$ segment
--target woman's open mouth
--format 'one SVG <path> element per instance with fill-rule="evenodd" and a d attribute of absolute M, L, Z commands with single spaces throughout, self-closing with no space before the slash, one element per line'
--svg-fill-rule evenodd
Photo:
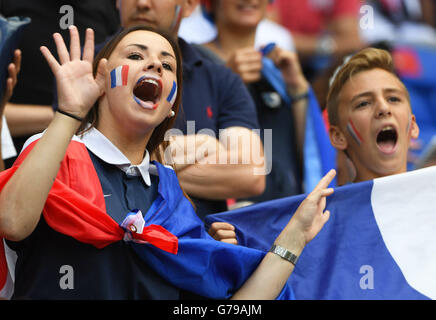
<path fill-rule="evenodd" d="M 378 147 L 381 152 L 388 155 L 394 153 L 396 149 L 398 139 L 398 135 L 396 130 L 393 126 L 389 125 L 382 128 L 377 135 L 377 137 L 376 142 Z"/>
<path fill-rule="evenodd" d="M 162 83 L 160 79 L 148 76 L 142 76 L 137 82 L 133 90 L 133 96 L 135 101 L 142 107 L 148 109 L 156 109 L 161 97 L 162 91 Z"/>

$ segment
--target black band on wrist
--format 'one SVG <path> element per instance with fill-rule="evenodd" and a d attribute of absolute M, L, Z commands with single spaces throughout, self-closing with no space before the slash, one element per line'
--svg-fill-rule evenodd
<path fill-rule="evenodd" d="M 307 99 L 309 96 L 309 91 L 307 91 L 301 94 L 295 95 L 291 95 L 292 104 L 293 103 L 294 103 L 303 99 Z"/>
<path fill-rule="evenodd" d="M 62 114 L 72 118 L 80 122 L 81 122 L 85 119 L 82 118 L 67 112 L 62 110 L 58 108 L 56 111 Z"/>

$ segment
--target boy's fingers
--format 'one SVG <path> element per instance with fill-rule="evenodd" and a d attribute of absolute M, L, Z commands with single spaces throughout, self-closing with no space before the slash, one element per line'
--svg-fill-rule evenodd
<path fill-rule="evenodd" d="M 234 231 L 235 230 L 234 226 L 228 223 L 224 222 L 214 222 L 209 229 L 214 231 L 214 233 L 218 230 L 222 229 L 225 230 L 230 230 Z"/>
<path fill-rule="evenodd" d="M 233 244 L 237 245 L 238 243 L 236 239 L 222 239 L 221 242 L 230 243 L 228 244 Z"/>
<path fill-rule="evenodd" d="M 214 238 L 219 240 L 226 239 L 231 239 L 236 238 L 236 235 L 234 231 L 230 230 L 219 229 L 221 230 L 217 230 L 217 231 L 213 236 Z"/>

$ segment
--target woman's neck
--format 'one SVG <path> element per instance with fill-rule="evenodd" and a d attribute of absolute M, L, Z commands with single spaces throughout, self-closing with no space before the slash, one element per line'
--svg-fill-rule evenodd
<path fill-rule="evenodd" d="M 121 129 L 115 125 L 116 126 L 112 126 L 107 124 L 97 126 L 97 129 L 119 149 L 126 157 L 130 161 L 132 165 L 137 165 L 142 163 L 144 156 L 146 147 L 153 131 L 148 134 L 144 135 L 137 135 L 130 131 Z"/>

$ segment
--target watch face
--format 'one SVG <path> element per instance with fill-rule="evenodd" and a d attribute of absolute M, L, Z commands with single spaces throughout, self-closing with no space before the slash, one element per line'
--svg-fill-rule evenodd
<path fill-rule="evenodd" d="M 281 247 L 276 247 L 276 254 L 277 252 L 280 256 L 284 257 L 287 251 L 287 250 Z"/>

